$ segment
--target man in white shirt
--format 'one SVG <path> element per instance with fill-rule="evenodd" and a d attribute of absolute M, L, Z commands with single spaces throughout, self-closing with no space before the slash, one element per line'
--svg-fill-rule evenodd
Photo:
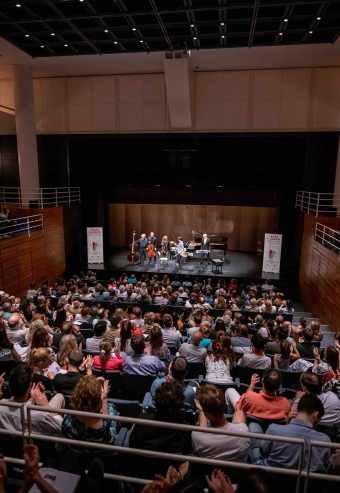
<path fill-rule="evenodd" d="M 27 415 L 26 404 L 32 404 L 49 408 L 55 408 L 59 409 L 64 408 L 65 404 L 64 397 L 60 394 L 56 394 L 49 402 L 39 383 L 32 385 L 32 373 L 29 367 L 24 364 L 18 364 L 11 372 L 9 378 L 9 389 L 12 396 L 10 400 L 1 400 L 1 403 L 12 402 L 25 404 L 24 408 L 25 418 L 27 422 Z M 31 424 L 33 432 L 49 434 L 60 433 L 63 418 L 62 415 L 49 412 L 37 411 L 35 410 L 31 412 Z M 0 406 L 0 428 L 12 431 L 17 431 L 22 429 L 20 408 L 16 408 L 4 406 Z M 2 398 L 2 388 L 4 381 L 0 378 L 0 398 Z"/>
<path fill-rule="evenodd" d="M 226 404 L 223 392 L 212 385 L 207 384 L 200 387 L 198 394 L 198 401 L 196 401 L 196 406 L 198 413 L 198 421 L 197 425 L 201 427 L 210 427 L 228 432 L 237 433 L 243 433 L 248 432 L 245 415 L 241 410 L 236 411 L 232 423 L 228 422 L 224 414 Z M 192 434 L 192 440 L 193 452 L 198 456 L 221 460 L 236 461 L 246 461 L 250 444 L 250 440 L 246 438 L 235 437 L 222 434 L 213 434 L 194 431 Z"/>
<path fill-rule="evenodd" d="M 28 330 L 24 325 L 23 321 L 18 313 L 13 313 L 8 320 L 7 325 L 7 330 L 6 330 L 9 341 L 13 344 L 25 344 L 26 337 Z"/>

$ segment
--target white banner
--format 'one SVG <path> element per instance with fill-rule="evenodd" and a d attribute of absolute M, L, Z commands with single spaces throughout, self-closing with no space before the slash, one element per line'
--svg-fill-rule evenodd
<path fill-rule="evenodd" d="M 103 241 L 103 227 L 87 227 L 87 244 L 88 260 L 88 264 L 104 264 Z"/>
<path fill-rule="evenodd" d="M 265 236 L 264 245 L 263 264 L 262 271 L 270 273 L 279 273 L 280 271 L 281 252 L 282 244 L 282 234 L 270 234 L 266 233 Z"/>

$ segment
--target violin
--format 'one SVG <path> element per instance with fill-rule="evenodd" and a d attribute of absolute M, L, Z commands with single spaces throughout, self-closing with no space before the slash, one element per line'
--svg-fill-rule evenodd
<path fill-rule="evenodd" d="M 135 249 L 135 238 L 136 232 L 134 231 L 133 230 L 132 237 L 131 249 L 127 257 L 129 263 L 136 263 L 139 259 L 139 254 Z"/>

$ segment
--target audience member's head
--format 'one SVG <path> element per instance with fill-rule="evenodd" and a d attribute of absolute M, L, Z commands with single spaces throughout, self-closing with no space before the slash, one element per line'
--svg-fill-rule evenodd
<path fill-rule="evenodd" d="M 297 409 L 298 413 L 297 417 L 307 419 L 311 424 L 316 425 L 320 420 L 324 414 L 324 407 L 321 401 L 316 395 L 312 394 L 306 394 L 299 400 Z"/>
<path fill-rule="evenodd" d="M 175 421 L 179 419 L 180 414 L 183 407 L 184 399 L 183 389 L 182 385 L 178 384 L 178 383 L 174 381 L 172 382 L 165 382 L 156 390 L 155 401 L 155 405 L 157 414 L 159 418 L 166 419 L 171 421 Z"/>
<path fill-rule="evenodd" d="M 26 402 L 29 399 L 32 381 L 32 372 L 28 365 L 21 363 L 16 365 L 10 373 L 8 382 L 10 394 L 14 399 L 16 401 Z"/>
<path fill-rule="evenodd" d="M 184 381 L 186 375 L 187 369 L 187 361 L 182 357 L 176 357 L 172 362 L 169 369 L 172 376 L 175 380 L 180 381 Z"/>
<path fill-rule="evenodd" d="M 259 354 L 263 354 L 265 348 L 266 340 L 261 336 L 262 335 L 257 334 L 253 335 L 251 341 L 254 352 Z"/>
<path fill-rule="evenodd" d="M 96 324 L 94 328 L 94 335 L 97 337 L 103 337 L 103 336 L 107 329 L 107 322 L 104 320 L 99 320 Z"/>
<path fill-rule="evenodd" d="M 133 336 L 131 340 L 131 347 L 134 352 L 135 355 L 141 355 L 144 353 L 145 347 L 145 342 L 144 337 L 143 335 L 139 335 L 137 336 Z"/>
<path fill-rule="evenodd" d="M 226 405 L 224 394 L 222 391 L 213 385 L 207 384 L 200 387 L 197 394 L 199 402 L 205 415 L 209 420 L 213 424 L 224 416 L 225 409 Z"/>
<path fill-rule="evenodd" d="M 301 387 L 304 392 L 309 393 L 316 395 L 320 394 L 322 390 L 322 384 L 321 380 L 317 374 L 309 372 L 306 372 L 301 375 L 300 379 L 300 383 Z"/>
<path fill-rule="evenodd" d="M 71 399 L 71 405 L 74 410 L 90 412 L 95 413 L 100 413 L 102 408 L 102 381 L 97 379 L 93 376 L 86 375 L 82 377 L 76 386 L 73 392 Z"/>
<path fill-rule="evenodd" d="M 270 395 L 277 395 L 275 394 L 279 391 L 281 384 L 281 376 L 280 372 L 274 369 L 269 369 L 264 372 L 263 377 L 263 387 L 266 393 Z"/>

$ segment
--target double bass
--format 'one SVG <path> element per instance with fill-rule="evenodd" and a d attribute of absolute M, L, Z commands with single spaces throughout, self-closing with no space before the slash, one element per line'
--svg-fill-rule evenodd
<path fill-rule="evenodd" d="M 135 238 L 136 232 L 134 231 L 133 230 L 132 237 L 131 249 L 127 257 L 129 263 L 134 263 L 138 262 L 139 258 L 139 254 L 135 249 Z"/>

